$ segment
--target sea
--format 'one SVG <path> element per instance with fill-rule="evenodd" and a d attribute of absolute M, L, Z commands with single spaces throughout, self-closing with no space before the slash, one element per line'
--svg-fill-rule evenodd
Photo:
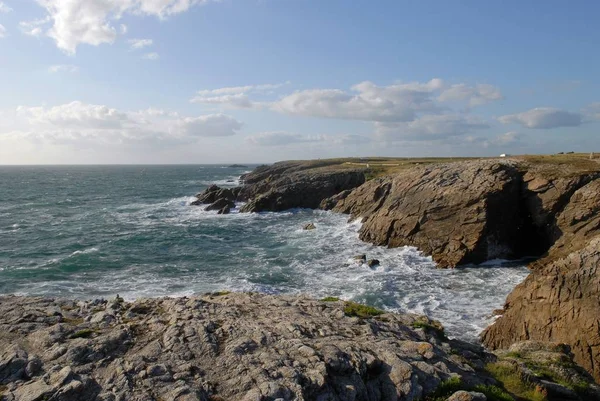
<path fill-rule="evenodd" d="M 195 195 L 213 183 L 225 187 L 239 186 L 239 177 L 256 166 L 195 165 L 137 166 L 0 166 L 0 293 L 86 299 L 109 298 L 119 295 L 130 300 L 142 297 L 178 297 L 217 291 L 251 291 L 272 294 L 303 294 L 317 298 L 332 296 L 368 304 L 385 310 L 425 314 L 443 323 L 449 336 L 471 341 L 493 320 L 492 311 L 502 307 L 508 293 L 529 274 L 523 262 L 492 261 L 483 265 L 439 270 L 430 258 L 412 247 L 389 249 L 359 241 L 360 221 L 349 221 L 349 216 L 326 211 L 298 209 L 275 213 L 238 213 L 239 206 L 226 216 L 190 204 Z M 379 267 L 371 268 L 353 259 L 359 253 L 380 261 Z M 315 223 L 316 230 L 302 230 L 306 223 Z"/>

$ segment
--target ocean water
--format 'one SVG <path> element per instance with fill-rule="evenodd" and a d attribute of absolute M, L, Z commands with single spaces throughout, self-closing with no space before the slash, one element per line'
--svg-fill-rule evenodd
<path fill-rule="evenodd" d="M 502 306 L 506 296 L 529 273 L 522 264 L 497 261 L 481 266 L 456 269 L 437 269 L 430 258 L 409 247 L 389 249 L 364 243 L 358 239 L 359 222 L 348 222 L 348 216 L 321 211 L 297 210 L 275 213 L 218 215 L 189 205 L 194 195 L 213 182 L 226 187 L 237 185 L 239 176 L 252 168 L 230 168 L 223 166 L 104 166 L 0 167 L 0 294 L 22 294 L 84 298 L 111 297 L 117 294 L 127 298 L 189 295 L 221 290 L 306 294 L 316 297 L 334 296 L 366 303 L 388 310 L 423 313 L 442 322 L 450 336 L 471 340 L 492 321 L 489 314 Z M 373 269 L 353 261 L 353 255 L 363 254 L 380 260 L 381 265 Z M 318 229 L 306 232 L 301 227 L 308 222 L 314 222 Z"/>

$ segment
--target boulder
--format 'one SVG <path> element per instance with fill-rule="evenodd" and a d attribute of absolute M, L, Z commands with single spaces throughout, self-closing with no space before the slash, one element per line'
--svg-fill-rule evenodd
<path fill-rule="evenodd" d="M 353 259 L 362 263 L 365 263 L 367 259 L 366 255 L 365 254 L 361 254 L 353 257 Z"/>
<path fill-rule="evenodd" d="M 235 207 L 235 203 L 232 201 L 228 199 L 224 198 L 220 198 L 212 203 L 203 210 L 208 211 L 219 211 L 227 207 L 231 208 Z"/>
<path fill-rule="evenodd" d="M 487 401 L 487 399 L 485 395 L 481 393 L 475 392 L 469 392 L 462 390 L 456 392 L 448 398 L 447 399 L 446 401 Z"/>
<path fill-rule="evenodd" d="M 316 227 L 314 223 L 309 223 L 303 226 L 303 230 L 312 230 L 316 229 Z"/>
<path fill-rule="evenodd" d="M 226 206 L 224 207 L 218 211 L 218 214 L 229 214 L 231 210 L 232 209 L 228 206 Z"/>
<path fill-rule="evenodd" d="M 233 189 L 225 188 L 221 188 L 213 184 L 201 193 L 196 195 L 196 200 L 191 203 L 192 205 L 211 204 L 221 199 L 225 199 L 231 201 L 235 201 L 237 197 Z"/>
<path fill-rule="evenodd" d="M 376 259 L 371 259 L 367 261 L 367 264 L 370 268 L 374 268 L 380 265 L 380 261 Z"/>

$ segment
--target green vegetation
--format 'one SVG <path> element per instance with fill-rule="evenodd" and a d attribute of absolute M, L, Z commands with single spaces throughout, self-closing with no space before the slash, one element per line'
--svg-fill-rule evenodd
<path fill-rule="evenodd" d="M 442 382 L 436 389 L 436 390 L 425 398 L 425 401 L 444 401 L 450 396 L 456 392 L 465 389 L 465 386 L 462 382 L 460 377 L 452 377 L 447 380 Z"/>
<path fill-rule="evenodd" d="M 340 298 L 336 297 L 329 296 L 327 297 L 323 298 L 319 301 L 326 302 L 336 302 L 340 300 Z"/>
<path fill-rule="evenodd" d="M 546 380 L 557 383 L 574 391 L 580 395 L 586 395 L 589 389 L 589 383 L 585 381 L 581 380 L 572 381 L 559 374 L 556 370 L 554 370 L 549 366 L 545 364 L 535 364 L 527 361 L 526 366 L 533 371 L 535 375 Z M 566 368 L 570 368 L 574 369 L 576 367 L 571 363 L 566 363 L 562 365 Z"/>
<path fill-rule="evenodd" d="M 88 338 L 92 336 L 95 332 L 95 330 L 89 329 L 83 329 L 76 332 L 70 336 L 71 339 L 82 338 Z"/>
<path fill-rule="evenodd" d="M 437 324 L 421 320 L 419 320 L 412 323 L 412 327 L 416 329 L 423 329 L 424 331 L 433 333 L 437 337 L 446 340 L 448 339 L 446 335 L 443 327 L 439 323 Z"/>
<path fill-rule="evenodd" d="M 509 394 L 497 386 L 491 385 L 478 385 L 473 388 L 473 391 L 479 392 L 484 394 L 488 401 L 514 401 L 514 398 Z"/>
<path fill-rule="evenodd" d="M 495 362 L 486 365 L 486 369 L 506 390 L 520 399 L 531 401 L 547 401 L 547 395 L 544 390 L 530 383 L 525 382 L 518 371 L 516 366 L 505 362 Z"/>
<path fill-rule="evenodd" d="M 223 290 L 221 291 L 219 291 L 211 293 L 211 295 L 216 296 L 224 296 L 232 293 L 230 292 L 232 291 Z"/>
<path fill-rule="evenodd" d="M 347 301 L 344 308 L 344 312 L 347 316 L 352 317 L 369 318 L 373 317 L 378 316 L 385 313 L 385 312 L 376 308 L 370 306 L 364 305 L 349 301 Z"/>
<path fill-rule="evenodd" d="M 478 385 L 474 387 L 470 387 L 463 383 L 459 377 L 453 377 L 443 382 L 442 382 L 434 392 L 426 397 L 424 401 L 444 401 L 454 393 L 461 390 L 468 391 L 473 391 L 483 393 L 486 397 L 488 401 L 514 401 L 514 398 L 500 387 L 492 385 Z M 532 399 L 527 398 L 528 401 L 540 401 L 545 399 L 532 398 Z"/>

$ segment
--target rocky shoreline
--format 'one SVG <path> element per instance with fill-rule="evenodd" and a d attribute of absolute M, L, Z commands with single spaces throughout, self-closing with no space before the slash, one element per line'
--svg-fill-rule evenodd
<path fill-rule="evenodd" d="M 482 334 L 482 342 L 491 349 L 506 348 L 516 341 L 530 340 L 567 343 L 572 349 L 576 362 L 600 381 L 600 280 L 598 275 L 600 228 L 600 164 L 586 157 L 547 156 L 498 159 L 486 159 L 423 165 L 414 165 L 368 180 L 369 167 L 337 161 L 282 162 L 260 168 L 242 177 L 244 183 L 235 199 L 246 202 L 241 212 L 277 211 L 294 207 L 321 208 L 347 214 L 364 222 L 359 235 L 363 241 L 391 247 L 410 245 L 431 256 L 440 267 L 453 267 L 465 264 L 477 264 L 497 258 L 535 257 L 529 278 L 511 293 L 497 321 Z"/>
<path fill-rule="evenodd" d="M 529 342 L 514 344 L 509 353 L 490 354 L 479 346 L 446 338 L 440 324 L 424 316 L 384 313 L 373 308 L 331 298 L 319 301 L 297 296 L 278 296 L 224 292 L 195 297 L 144 299 L 129 303 L 121 299 L 85 301 L 8 296 L 0 298 L 0 401 L 39 401 L 43 400 L 80 401 L 185 401 L 398 400 L 505 400 L 511 397 L 502 381 L 510 377 L 517 378 L 523 387 L 511 390 L 550 400 L 581 400 L 600 399 L 600 389 L 587 374 L 573 365 L 567 348 L 560 345 Z"/>
<path fill-rule="evenodd" d="M 279 211 L 291 208 L 320 208 L 348 214 L 351 219 L 362 219 L 361 240 L 391 247 L 414 245 L 444 268 L 480 263 L 490 259 L 535 256 L 529 277 L 510 294 L 498 320 L 481 334 L 484 347 L 446 338 L 442 325 L 424 316 L 388 313 L 335 298 L 315 300 L 297 296 L 275 296 L 256 294 L 216 293 L 193 297 L 144 299 L 129 303 L 122 299 L 85 301 L 11 296 L 0 297 L 0 401 L 118 401 L 176 401 L 407 400 L 600 400 L 600 388 L 595 384 L 600 378 L 600 283 L 597 269 L 600 263 L 600 163 L 576 163 L 517 158 L 501 160 L 478 160 L 410 166 L 373 177 L 373 166 L 335 161 L 284 162 L 258 168 L 242 177 L 244 186 L 227 190 L 212 185 L 193 203 L 226 215 L 241 200 L 243 212 Z"/>

